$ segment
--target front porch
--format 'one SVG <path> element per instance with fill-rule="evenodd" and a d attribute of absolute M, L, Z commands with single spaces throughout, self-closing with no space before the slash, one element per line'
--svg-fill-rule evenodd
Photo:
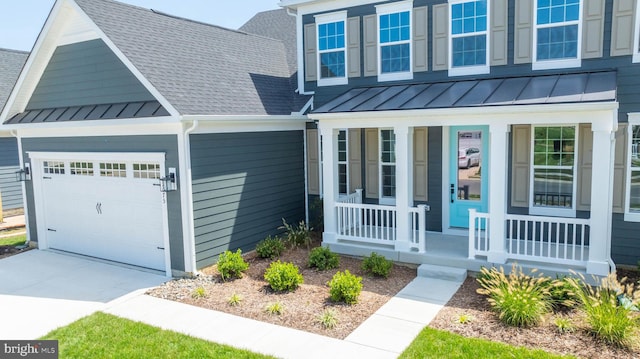
<path fill-rule="evenodd" d="M 424 230 L 428 213 L 427 206 L 421 205 L 409 208 L 410 224 L 407 239 L 398 238 L 397 206 L 362 204 L 362 190 L 358 189 L 352 194 L 340 197 L 335 203 L 337 228 L 334 242 L 323 241 L 333 250 L 346 254 L 365 256 L 374 251 L 396 261 L 408 263 L 437 265 L 461 268 L 473 271 L 479 271 L 481 267 L 493 264 L 501 264 L 507 266 L 512 263 L 518 263 L 526 268 L 544 268 L 546 272 L 566 274 L 570 270 L 586 273 L 589 261 L 589 253 L 590 219 L 583 219 L 535 216 L 506 215 L 504 225 L 506 235 L 502 245 L 505 258 L 504 262 L 497 263 L 488 261 L 491 250 L 491 216 L 486 213 L 479 213 L 474 210 L 470 210 L 468 235 L 448 234 Z"/>

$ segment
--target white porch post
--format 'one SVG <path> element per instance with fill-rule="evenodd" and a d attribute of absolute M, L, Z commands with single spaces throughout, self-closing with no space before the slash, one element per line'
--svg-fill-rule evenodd
<path fill-rule="evenodd" d="M 409 207 L 413 207 L 413 185 L 412 181 L 413 177 L 412 173 L 413 169 L 413 127 L 401 126 L 394 127 L 396 150 L 396 208 L 397 224 L 396 233 L 395 250 L 405 252 L 410 251 L 411 247 L 410 236 L 410 222 Z"/>
<path fill-rule="evenodd" d="M 609 121 L 592 123 L 593 138 L 592 165 L 593 170 L 591 192 L 591 211 L 589 243 L 589 256 L 587 264 L 587 273 L 597 275 L 605 276 L 609 274 L 611 235 L 610 224 L 612 220 L 612 179 L 614 168 L 613 154 L 615 150 L 615 124 L 613 120 Z"/>
<path fill-rule="evenodd" d="M 508 146 L 507 135 L 509 131 L 509 125 L 502 123 L 490 125 L 490 134 L 489 167 L 486 173 L 489 177 L 489 237 L 490 235 L 489 251 L 487 257 L 488 261 L 492 263 L 503 264 L 506 262 L 505 240 L 505 223 L 507 208 L 507 200 L 506 195 L 507 189 L 507 182 Z"/>
<path fill-rule="evenodd" d="M 335 204 L 337 199 L 338 191 L 338 164 L 337 160 L 338 144 L 338 130 L 333 128 L 320 126 L 320 130 L 323 142 L 322 149 L 322 158 L 323 198 L 323 212 L 324 222 L 323 243 L 337 243 L 337 225 Z"/>

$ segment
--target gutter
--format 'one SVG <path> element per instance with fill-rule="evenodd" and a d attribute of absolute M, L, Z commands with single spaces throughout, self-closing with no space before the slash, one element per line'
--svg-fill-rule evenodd
<path fill-rule="evenodd" d="M 198 119 L 194 119 L 192 122 L 190 127 L 184 129 L 183 134 L 184 159 L 182 161 L 185 167 L 186 179 L 183 179 L 182 183 L 187 183 L 186 190 L 187 201 L 185 210 L 187 213 L 187 227 L 188 228 L 183 228 L 183 234 L 186 229 L 188 234 L 185 243 L 189 250 L 188 252 L 189 264 L 185 263 L 185 269 L 187 272 L 190 268 L 193 275 L 199 275 L 196 264 L 195 242 L 193 206 L 193 197 L 192 174 L 190 150 L 190 134 L 197 129 L 200 123 Z M 183 129 L 186 124 L 183 123 Z M 183 227 L 185 224 L 183 219 L 183 221 Z"/>

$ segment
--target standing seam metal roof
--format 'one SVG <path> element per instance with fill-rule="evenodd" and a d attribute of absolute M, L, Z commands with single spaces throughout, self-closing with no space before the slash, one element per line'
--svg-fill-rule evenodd
<path fill-rule="evenodd" d="M 331 113 L 375 111 L 447 108 L 540 104 L 616 101 L 616 71 L 519 77 L 496 79 L 468 80 L 446 82 L 368 87 L 352 89 L 315 110 L 313 113 Z"/>

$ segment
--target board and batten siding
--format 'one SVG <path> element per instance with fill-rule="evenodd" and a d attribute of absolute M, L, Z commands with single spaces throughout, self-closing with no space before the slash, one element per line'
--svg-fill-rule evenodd
<path fill-rule="evenodd" d="M 165 153 L 165 167 L 179 167 L 178 140 L 176 135 L 142 135 L 138 136 L 112 136 L 78 137 L 34 138 L 22 138 L 22 149 L 25 162 L 29 159 L 27 152 L 120 152 L 158 152 Z M 167 204 L 170 247 L 171 270 L 184 271 L 184 253 L 182 219 L 182 212 L 180 196 L 181 187 L 187 184 L 178 177 L 178 191 L 167 192 Z M 33 192 L 33 182 L 29 180 L 26 184 L 27 207 L 31 241 L 37 241 L 37 222 Z"/>
<path fill-rule="evenodd" d="M 215 263 L 219 254 L 225 251 L 239 249 L 246 251 L 253 249 L 257 243 L 270 235 L 280 235 L 283 217 L 289 224 L 296 224 L 305 217 L 304 164 L 304 144 L 302 131 L 281 131 L 273 132 L 210 134 L 194 134 L 190 136 L 196 260 L 198 269 Z"/>
<path fill-rule="evenodd" d="M 154 100 L 153 96 L 147 90 L 102 40 L 97 39 L 84 42 L 60 46 L 55 50 L 26 108 L 28 110 L 90 105 L 122 103 Z"/>
<path fill-rule="evenodd" d="M 22 208 L 23 206 L 22 189 L 21 182 L 16 180 L 16 171 L 20 170 L 17 141 L 15 137 L 7 137 L 5 138 L 0 138 L 0 190 L 2 197 L 2 206 L 3 210 Z"/>

